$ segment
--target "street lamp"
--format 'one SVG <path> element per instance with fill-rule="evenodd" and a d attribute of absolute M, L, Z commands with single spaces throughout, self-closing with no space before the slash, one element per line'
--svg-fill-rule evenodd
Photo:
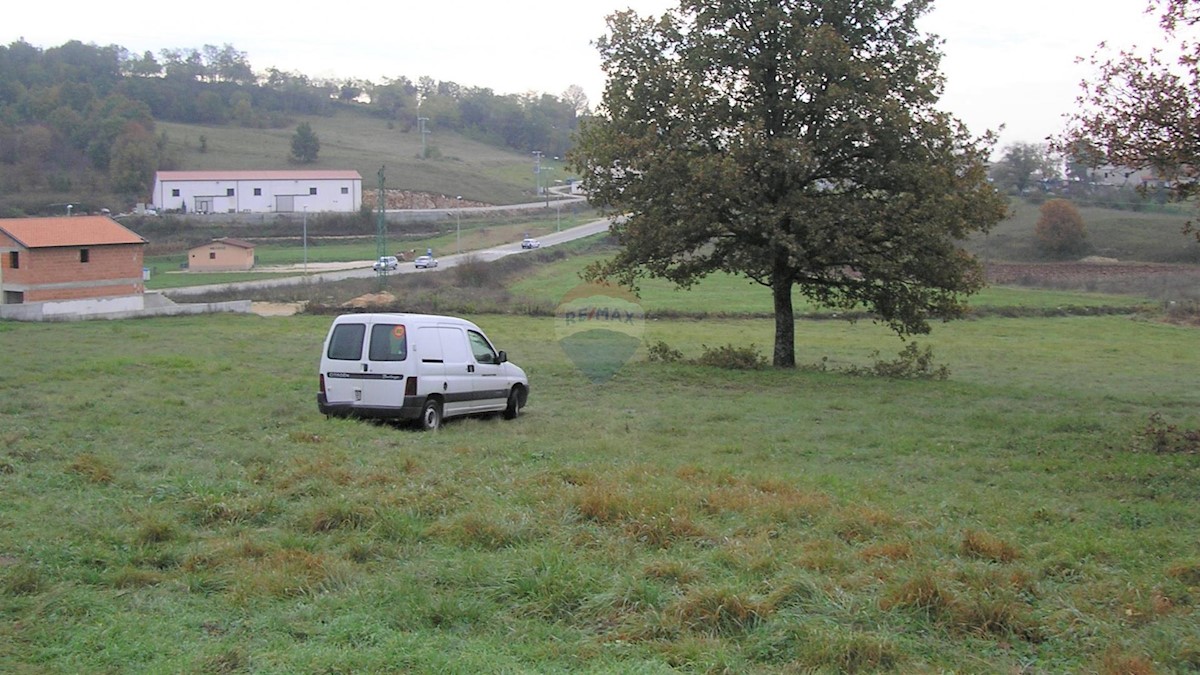
<path fill-rule="evenodd" d="M 456 245 L 457 253 L 461 255 L 461 204 L 462 196 L 456 196 L 457 203 L 456 214 Z"/>

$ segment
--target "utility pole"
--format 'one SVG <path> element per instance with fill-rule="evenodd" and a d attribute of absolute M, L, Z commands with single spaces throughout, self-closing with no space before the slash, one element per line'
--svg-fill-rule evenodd
<path fill-rule="evenodd" d="M 426 127 L 426 123 L 431 118 L 425 117 L 418 117 L 419 127 L 419 131 L 421 135 L 422 150 L 421 159 L 425 159 L 428 157 L 427 152 L 426 138 L 429 132 Z"/>
<path fill-rule="evenodd" d="M 377 251 L 377 259 L 386 255 L 386 219 L 385 166 L 381 166 L 378 175 L 378 196 L 376 241 Z M 381 268 L 377 276 L 379 281 L 379 286 L 382 291 L 384 280 L 387 271 Z"/>
<path fill-rule="evenodd" d="M 541 159 L 543 155 L 543 151 L 533 151 L 533 155 L 535 159 L 535 165 L 534 169 L 535 179 L 535 200 L 541 193 L 541 184 L 540 180 L 541 166 Z"/>

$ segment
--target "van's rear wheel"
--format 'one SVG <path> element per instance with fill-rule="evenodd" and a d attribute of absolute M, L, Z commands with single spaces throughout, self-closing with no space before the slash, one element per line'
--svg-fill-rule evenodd
<path fill-rule="evenodd" d="M 436 430 L 440 428 L 442 421 L 443 413 L 441 401 L 432 398 L 426 400 L 421 413 L 420 424 L 422 429 L 427 430 Z"/>
<path fill-rule="evenodd" d="M 507 405 L 503 413 L 504 419 L 509 420 L 516 419 L 520 413 L 520 408 L 519 391 L 517 387 L 513 387 L 510 391 L 507 401 Z"/>

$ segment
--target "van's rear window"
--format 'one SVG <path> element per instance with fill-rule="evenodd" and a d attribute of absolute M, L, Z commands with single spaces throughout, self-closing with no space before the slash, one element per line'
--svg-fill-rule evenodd
<path fill-rule="evenodd" d="M 363 340 L 365 333 L 365 324 L 349 323 L 335 325 L 330 341 L 327 354 L 330 359 L 356 361 L 361 360 Z"/>
<path fill-rule="evenodd" d="M 373 361 L 404 361 L 407 356 L 407 343 L 405 326 L 398 324 L 377 324 L 372 326 L 369 354 L 369 359 Z"/>

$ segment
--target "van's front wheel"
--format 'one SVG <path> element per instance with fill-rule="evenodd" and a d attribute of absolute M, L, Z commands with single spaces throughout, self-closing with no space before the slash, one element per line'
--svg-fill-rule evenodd
<path fill-rule="evenodd" d="M 436 430 L 440 428 L 442 422 L 443 412 L 441 403 L 438 399 L 430 398 L 426 400 L 421 413 L 420 420 L 421 428 L 425 430 Z"/>
<path fill-rule="evenodd" d="M 516 419 L 520 413 L 520 404 L 518 387 L 513 387 L 510 391 L 507 401 L 507 405 L 503 413 L 504 419 L 509 420 Z"/>

